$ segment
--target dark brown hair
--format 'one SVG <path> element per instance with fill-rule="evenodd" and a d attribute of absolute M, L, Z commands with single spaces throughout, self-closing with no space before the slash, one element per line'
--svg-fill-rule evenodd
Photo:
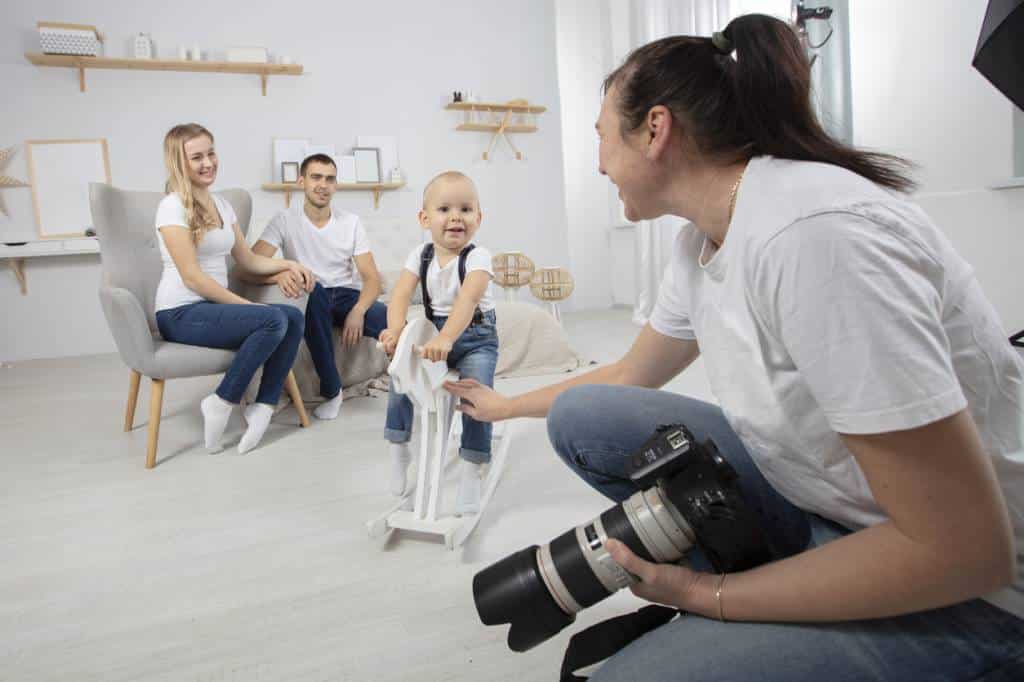
<path fill-rule="evenodd" d="M 908 175 L 914 164 L 892 155 L 856 149 L 828 136 L 817 119 L 810 98 L 811 73 L 806 53 L 790 25 L 767 15 L 751 14 L 734 18 L 717 39 L 718 46 L 709 38 L 676 35 L 655 41 L 633 51 L 622 65 L 605 78 L 603 88 L 606 94 L 614 85 L 617 95 L 617 108 L 624 132 L 639 129 L 652 106 L 664 105 L 692 136 L 701 152 L 718 158 L 740 160 L 763 154 L 785 159 L 822 162 L 845 168 L 881 186 L 904 192 L 912 190 L 916 185 Z"/>
<path fill-rule="evenodd" d="M 301 162 L 300 171 L 300 176 L 305 176 L 308 165 L 314 162 L 334 166 L 337 173 L 337 167 L 333 159 L 328 155 L 321 153 L 316 153 L 307 157 Z"/>

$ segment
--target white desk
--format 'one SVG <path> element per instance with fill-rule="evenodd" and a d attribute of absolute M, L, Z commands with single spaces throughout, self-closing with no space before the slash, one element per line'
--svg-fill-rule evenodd
<path fill-rule="evenodd" d="M 27 294 L 27 285 L 24 270 L 24 263 L 26 258 L 75 255 L 80 254 L 99 253 L 100 249 L 98 241 L 95 237 L 82 237 L 78 238 L 31 240 L 19 246 L 9 246 L 0 241 L 0 259 L 6 259 L 19 283 L 22 295 Z"/>

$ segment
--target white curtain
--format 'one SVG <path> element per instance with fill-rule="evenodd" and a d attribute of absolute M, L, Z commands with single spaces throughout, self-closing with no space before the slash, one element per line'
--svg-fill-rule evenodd
<path fill-rule="evenodd" d="M 616 42 L 616 48 L 626 48 L 616 55 L 616 61 L 620 62 L 630 50 L 652 41 L 671 35 L 681 34 L 706 36 L 725 27 L 734 14 L 733 0 L 630 0 L 629 5 L 628 38 Z M 663 273 L 670 259 L 671 249 L 678 231 L 685 222 L 682 218 L 667 216 L 652 220 L 641 221 L 636 224 L 637 286 L 633 320 L 638 326 L 646 323 L 653 309 Z"/>

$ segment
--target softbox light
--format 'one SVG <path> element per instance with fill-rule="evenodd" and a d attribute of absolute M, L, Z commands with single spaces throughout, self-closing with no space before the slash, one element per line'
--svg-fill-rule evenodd
<path fill-rule="evenodd" d="M 1024 0 L 990 0 L 982 27 L 972 63 L 974 67 L 1012 102 L 1018 107 L 1024 109 Z"/>

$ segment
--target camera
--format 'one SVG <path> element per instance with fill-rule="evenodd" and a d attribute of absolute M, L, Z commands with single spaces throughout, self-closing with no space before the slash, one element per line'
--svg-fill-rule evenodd
<path fill-rule="evenodd" d="M 514 651 L 523 652 L 552 637 L 574 621 L 577 613 L 638 580 L 613 561 L 604 544 L 611 537 L 626 544 L 633 553 L 650 562 L 676 563 L 693 547 L 699 548 L 717 572 L 740 571 L 770 561 L 773 556 L 759 520 L 742 499 L 736 486 L 737 474 L 721 454 L 711 438 L 699 445 L 684 424 L 658 425 L 655 434 L 627 459 L 627 473 L 639 491 L 593 520 L 569 530 L 543 546 L 532 545 L 485 568 L 473 577 L 473 595 L 480 620 L 486 625 L 510 624 L 507 645 Z"/>

